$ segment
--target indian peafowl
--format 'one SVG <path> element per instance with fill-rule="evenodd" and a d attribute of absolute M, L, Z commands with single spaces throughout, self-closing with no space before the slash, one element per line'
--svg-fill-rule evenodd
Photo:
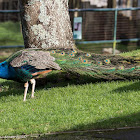
<path fill-rule="evenodd" d="M 59 70 L 61 69 L 58 64 L 54 62 L 55 60 L 55 58 L 51 56 L 49 52 L 44 52 L 40 50 L 27 49 L 16 52 L 12 55 L 6 60 L 4 62 L 0 63 L 0 77 L 5 79 L 12 80 L 25 83 L 24 85 L 25 89 L 24 94 L 24 100 L 25 102 L 27 93 L 28 89 L 28 85 L 29 87 L 28 81 L 30 81 L 32 85 L 32 91 L 31 98 L 34 98 L 35 81 L 34 77 L 35 77 L 41 74 L 50 72 L 51 71 L 54 69 L 55 70 Z"/>
<path fill-rule="evenodd" d="M 134 79 L 140 78 L 140 69 L 139 58 L 126 58 L 118 55 L 114 56 L 109 56 L 93 54 L 88 53 L 77 50 L 67 49 L 48 49 L 47 51 L 43 50 L 35 49 L 26 49 L 19 51 L 10 56 L 8 59 L 1 63 L 0 64 L 0 77 L 6 79 L 12 80 L 25 83 L 24 100 L 25 102 L 28 89 L 28 82 L 30 81 L 32 85 L 32 92 L 31 96 L 33 99 L 34 95 L 35 83 L 35 78 L 39 75 L 45 73 L 51 72 L 53 70 L 61 70 L 69 72 L 75 74 L 86 75 L 99 79 L 106 79 L 110 80 L 115 79 L 125 79 L 136 78 Z"/>

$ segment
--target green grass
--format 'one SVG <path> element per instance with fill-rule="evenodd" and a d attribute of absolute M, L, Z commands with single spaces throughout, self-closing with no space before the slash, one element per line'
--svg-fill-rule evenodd
<path fill-rule="evenodd" d="M 129 126 L 140 126 L 140 102 L 139 104 L 140 96 L 140 86 L 139 88 L 140 81 L 115 81 L 111 82 L 91 83 L 84 84 L 78 85 L 72 84 L 73 82 L 66 81 L 59 83 L 51 83 L 45 84 L 36 88 L 35 99 L 30 99 L 30 95 L 31 91 L 30 90 L 26 102 L 23 102 L 23 85 L 15 82 L 0 79 L 0 117 L 0 136 L 9 135 L 31 134 L 40 133 L 47 133 L 59 131 L 84 130 L 92 129 L 113 128 Z"/>
<path fill-rule="evenodd" d="M 140 49 L 139 49 L 137 50 L 136 50 L 124 53 L 121 53 L 121 57 L 122 56 L 126 57 L 133 56 L 139 57 L 140 55 Z"/>
<path fill-rule="evenodd" d="M 16 23 L 9 21 L 7 22 L 1 22 L 0 25 L 0 46 L 16 45 L 23 45 L 23 39 L 21 31 L 20 22 L 14 22 Z"/>

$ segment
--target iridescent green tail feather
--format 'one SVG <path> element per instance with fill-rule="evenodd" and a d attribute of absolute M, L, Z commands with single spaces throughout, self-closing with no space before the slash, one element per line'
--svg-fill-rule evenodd
<path fill-rule="evenodd" d="M 62 50 L 49 50 L 52 56 L 56 58 L 55 62 L 60 66 L 63 71 L 66 71 L 75 74 L 86 75 L 90 76 L 94 78 L 109 79 L 107 80 L 118 79 L 132 79 L 130 78 L 139 79 L 140 77 L 140 59 L 131 57 L 132 58 L 126 58 L 118 55 L 114 56 L 113 55 L 109 56 L 105 55 L 99 55 L 87 53 L 86 52 L 61 49 Z"/>

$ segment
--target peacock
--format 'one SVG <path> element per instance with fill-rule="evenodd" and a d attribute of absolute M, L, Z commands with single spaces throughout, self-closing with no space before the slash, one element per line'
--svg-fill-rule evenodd
<path fill-rule="evenodd" d="M 110 56 L 98 54 L 84 52 L 76 49 L 61 48 L 59 49 L 50 49 L 46 50 L 34 49 L 24 49 L 17 52 L 12 55 L 5 60 L 4 62 L 0 63 L 0 77 L 6 79 L 24 83 L 25 90 L 24 91 L 24 102 L 26 99 L 26 97 L 30 81 L 32 85 L 32 89 L 31 98 L 34 98 L 34 93 L 36 81 L 35 82 L 36 77 L 42 74 L 48 73 L 55 70 L 59 70 L 68 72 L 74 74 L 83 75 L 87 75 L 93 78 L 100 79 L 110 80 L 121 79 L 136 79 L 140 78 L 140 62 L 139 58 L 135 57 L 124 57 L 117 55 L 116 56 L 110 55 Z"/>

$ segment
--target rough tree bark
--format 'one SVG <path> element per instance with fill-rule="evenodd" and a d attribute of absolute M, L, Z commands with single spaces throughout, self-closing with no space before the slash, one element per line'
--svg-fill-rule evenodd
<path fill-rule="evenodd" d="M 68 0 L 19 0 L 20 2 L 21 19 L 24 42 L 25 48 L 41 48 L 45 49 L 52 48 L 72 48 L 74 45 L 70 20 L 68 10 Z"/>

